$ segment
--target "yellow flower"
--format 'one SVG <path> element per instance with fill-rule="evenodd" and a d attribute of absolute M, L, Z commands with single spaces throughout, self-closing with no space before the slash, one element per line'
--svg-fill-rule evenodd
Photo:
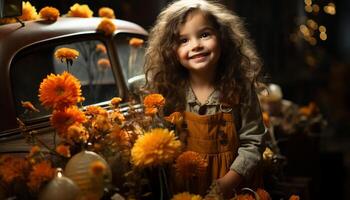
<path fill-rule="evenodd" d="M 41 112 L 36 108 L 35 108 L 33 104 L 29 101 L 21 101 L 22 107 L 30 111 Z"/>
<path fill-rule="evenodd" d="M 174 195 L 172 199 L 170 200 L 202 200 L 202 197 L 199 195 L 190 194 L 189 192 L 185 192 L 181 193 Z"/>
<path fill-rule="evenodd" d="M 63 74 L 59 75 L 52 74 L 47 76 L 40 85 L 39 92 L 39 99 L 42 105 L 48 108 L 59 109 L 63 109 L 70 106 L 75 105 L 82 100 L 81 95 L 81 86 L 79 80 L 74 77 L 74 76 L 67 72 L 63 72 Z"/>
<path fill-rule="evenodd" d="M 24 21 L 34 20 L 38 19 L 38 15 L 36 11 L 36 8 L 33 6 L 32 6 L 30 2 L 22 2 L 22 15 L 18 18 Z"/>
<path fill-rule="evenodd" d="M 201 154 L 191 151 L 186 151 L 181 154 L 176 160 L 175 168 L 177 173 L 186 179 L 188 179 L 192 177 L 197 177 L 204 176 L 206 172 L 207 162 L 199 155 Z"/>
<path fill-rule="evenodd" d="M 99 17 L 103 17 L 113 19 L 115 18 L 115 15 L 113 9 L 112 9 L 108 7 L 101 7 L 98 12 L 99 16 Z"/>
<path fill-rule="evenodd" d="M 83 123 L 86 121 L 86 117 L 82 111 L 81 111 L 76 107 L 71 107 L 64 110 L 55 110 L 52 115 L 50 120 L 53 127 L 57 130 L 59 134 L 64 134 L 64 131 L 65 133 L 70 125 L 77 123 Z"/>
<path fill-rule="evenodd" d="M 56 147 L 56 152 L 61 155 L 65 157 L 69 157 L 71 156 L 70 151 L 70 147 L 66 145 L 61 144 Z"/>
<path fill-rule="evenodd" d="M 98 60 L 97 64 L 102 71 L 107 69 L 111 68 L 111 65 L 109 59 L 103 58 L 102 58 Z"/>
<path fill-rule="evenodd" d="M 139 47 L 143 45 L 144 42 L 145 41 L 139 38 L 131 38 L 129 41 L 129 45 L 135 47 Z"/>
<path fill-rule="evenodd" d="M 70 7 L 70 11 L 67 14 L 67 16 L 71 17 L 75 17 L 88 18 L 92 17 L 93 13 L 93 12 L 89 7 L 89 6 L 85 4 L 81 5 L 77 3 L 74 4 L 74 5 Z"/>
<path fill-rule="evenodd" d="M 147 95 L 144 99 L 144 103 L 143 101 L 145 107 L 153 108 L 156 107 L 160 107 L 164 106 L 165 102 L 165 101 L 164 97 L 160 94 L 149 94 L 151 95 Z"/>
<path fill-rule="evenodd" d="M 53 7 L 45 6 L 47 7 L 42 8 L 39 13 L 40 17 L 49 21 L 56 21 L 57 19 L 60 15 L 59 10 Z"/>
<path fill-rule="evenodd" d="M 169 132 L 169 130 L 160 128 L 156 128 L 146 133 L 138 138 L 135 143 L 131 151 L 132 159 L 133 164 L 138 167 L 149 167 L 158 166 L 163 164 L 172 162 L 178 154 L 180 150 L 181 145 L 179 140 L 177 140 L 173 132 Z"/>
<path fill-rule="evenodd" d="M 7 155 L 2 155 L 0 158 L 0 180 L 2 180 L 6 183 L 10 183 L 15 180 L 22 180 L 27 177 L 25 172 L 29 169 L 29 163 L 25 158 L 19 157 L 15 157 Z"/>
<path fill-rule="evenodd" d="M 103 18 L 99 25 L 98 24 L 97 30 L 103 32 L 104 32 L 105 35 L 112 35 L 116 29 L 116 25 L 112 22 L 112 20 L 107 18 Z"/>
<path fill-rule="evenodd" d="M 111 99 L 111 103 L 114 108 L 118 108 L 119 105 L 122 100 L 123 99 L 119 97 L 115 97 Z"/>
<path fill-rule="evenodd" d="M 27 184 L 30 189 L 34 191 L 37 191 L 43 183 L 53 179 L 55 173 L 55 169 L 51 167 L 51 163 L 48 161 L 43 161 L 33 166 L 33 168 L 29 175 L 29 180 Z"/>
<path fill-rule="evenodd" d="M 63 47 L 64 48 L 60 48 L 55 51 L 55 57 L 63 62 L 64 61 L 70 60 L 77 59 L 79 55 L 79 52 L 76 50 L 71 48 L 67 48 Z"/>
<path fill-rule="evenodd" d="M 100 176 L 104 174 L 105 174 L 107 168 L 105 164 L 103 162 L 99 161 L 95 161 L 91 163 L 90 166 L 90 172 L 91 174 L 96 176 Z"/>
<path fill-rule="evenodd" d="M 101 44 L 97 44 L 96 47 L 96 51 L 99 52 L 103 53 L 107 53 L 107 49 L 106 49 L 105 45 Z"/>

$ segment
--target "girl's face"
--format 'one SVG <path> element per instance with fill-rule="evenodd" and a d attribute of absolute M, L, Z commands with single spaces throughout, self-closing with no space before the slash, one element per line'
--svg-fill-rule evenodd
<path fill-rule="evenodd" d="M 195 72 L 213 73 L 214 72 L 220 56 L 221 51 L 219 42 L 218 33 L 214 29 L 212 25 L 204 14 L 200 11 L 194 11 L 187 16 L 186 21 L 179 29 L 179 36 L 178 47 L 176 51 L 179 62 L 186 68 L 188 69 L 190 73 Z"/>

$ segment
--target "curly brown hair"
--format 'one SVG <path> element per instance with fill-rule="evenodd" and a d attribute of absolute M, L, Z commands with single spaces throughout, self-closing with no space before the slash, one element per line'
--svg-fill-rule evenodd
<path fill-rule="evenodd" d="M 194 11 L 200 10 L 212 24 L 214 29 L 216 29 L 219 37 L 221 52 L 216 71 L 215 86 L 221 95 L 220 101 L 232 106 L 238 103 L 237 98 L 241 99 L 248 95 L 247 85 L 256 85 L 257 79 L 260 75 L 261 67 L 261 61 L 256 52 L 253 44 L 249 38 L 249 35 L 245 29 L 242 20 L 234 13 L 215 1 L 195 0 L 180 0 L 169 4 L 159 15 L 154 26 L 150 32 L 145 58 L 146 84 L 146 89 L 162 94 L 167 100 L 166 113 L 177 111 L 182 111 L 185 109 L 186 93 L 185 89 L 187 85 L 188 75 L 187 69 L 181 65 L 177 58 L 176 51 L 178 47 L 179 29 L 186 21 L 188 15 Z"/>

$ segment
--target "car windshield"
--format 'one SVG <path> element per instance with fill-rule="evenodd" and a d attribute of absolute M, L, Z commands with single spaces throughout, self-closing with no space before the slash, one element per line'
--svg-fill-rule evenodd
<path fill-rule="evenodd" d="M 85 99 L 82 105 L 88 105 L 109 100 L 118 95 L 118 91 L 117 87 L 110 63 L 106 46 L 102 41 L 96 40 L 88 40 L 71 43 L 61 44 L 56 45 L 51 41 L 45 44 L 38 46 L 25 48 L 16 55 L 11 64 L 11 76 L 13 96 L 16 106 L 17 115 L 22 120 L 26 121 L 42 117 L 47 115 L 51 112 L 42 107 L 39 101 L 38 94 L 40 84 L 50 73 L 59 74 L 67 70 L 81 82 L 82 94 Z M 55 58 L 55 51 L 63 47 L 72 48 L 79 51 L 79 57 L 70 64 Z M 41 112 L 29 112 L 21 106 L 21 102 L 30 101 Z"/>

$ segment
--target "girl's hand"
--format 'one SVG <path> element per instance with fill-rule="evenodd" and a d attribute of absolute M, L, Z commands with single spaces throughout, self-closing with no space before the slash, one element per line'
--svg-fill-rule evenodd
<path fill-rule="evenodd" d="M 223 193 L 224 197 L 231 197 L 234 195 L 234 191 L 237 186 L 238 186 L 242 179 L 241 175 L 240 175 L 233 170 L 229 170 L 223 177 L 217 180 L 217 182 L 221 192 Z"/>

